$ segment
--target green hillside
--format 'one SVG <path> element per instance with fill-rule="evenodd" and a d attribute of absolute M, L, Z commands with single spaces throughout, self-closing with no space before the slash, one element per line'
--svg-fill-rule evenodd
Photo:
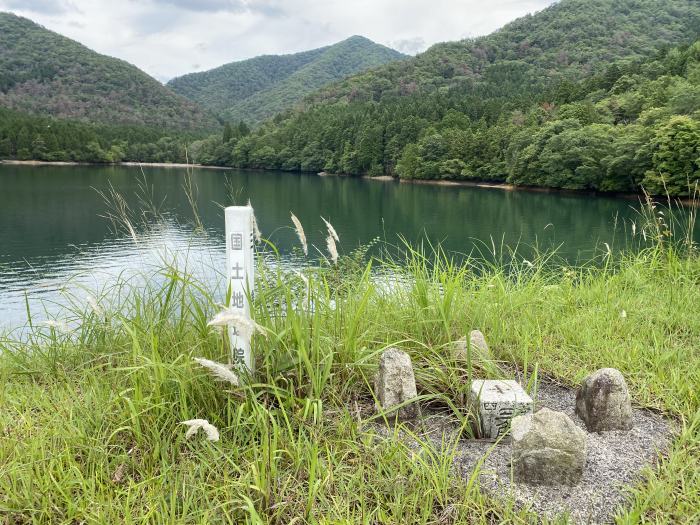
<path fill-rule="evenodd" d="M 438 44 L 411 60 L 393 64 L 351 78 L 314 95 L 312 101 L 359 100 L 378 100 L 387 96 L 430 92 L 442 87 L 451 87 L 466 84 L 488 84 L 495 88 L 500 83 L 519 84 L 519 88 L 530 92 L 540 90 L 561 79 L 577 80 L 605 70 L 611 62 L 626 58 L 645 58 L 663 46 L 686 42 L 700 35 L 700 3 L 686 0 L 562 0 L 541 12 L 518 19 L 491 34 L 481 38 Z"/>
<path fill-rule="evenodd" d="M 697 68 L 699 45 L 683 48 L 700 34 L 700 3 L 683 0 L 564 0 L 543 11 L 517 20 L 494 34 L 474 40 L 437 45 L 414 59 L 388 65 L 328 87 L 306 100 L 306 110 L 282 117 L 254 133 L 229 143 L 226 151 L 199 149 L 200 160 L 241 166 L 378 175 L 388 174 L 405 178 L 505 181 L 517 184 L 608 191 L 638 191 L 642 184 L 660 192 L 669 167 L 677 161 L 678 177 L 691 182 L 700 176 L 700 151 L 695 144 L 668 165 L 657 153 L 660 147 L 672 148 L 678 137 L 691 144 L 697 137 L 700 83 Z M 687 185 L 676 181 L 673 193 L 687 193 Z M 669 52 L 669 45 L 682 46 Z"/>
<path fill-rule="evenodd" d="M 50 31 L 24 18 L 8 13 L 0 13 L 0 106 L 29 113 L 42 114 L 94 123 L 106 123 L 124 125 L 138 125 L 185 130 L 213 129 L 219 126 L 216 119 L 188 100 L 176 94 L 134 66 L 121 60 L 101 55 L 72 40 Z"/>
<path fill-rule="evenodd" d="M 359 36 L 354 36 L 337 44 L 301 53 L 279 56 L 263 56 L 243 61 L 231 63 L 209 71 L 189 74 L 172 80 L 167 85 L 174 91 L 210 109 L 228 120 L 242 120 L 253 123 L 258 122 L 291 108 L 306 96 L 322 87 L 356 73 L 391 62 L 403 60 L 405 55 Z"/>

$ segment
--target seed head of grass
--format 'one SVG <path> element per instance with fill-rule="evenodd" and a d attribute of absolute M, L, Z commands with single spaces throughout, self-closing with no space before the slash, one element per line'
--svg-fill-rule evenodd
<path fill-rule="evenodd" d="M 194 419 L 185 421 L 180 423 L 189 427 L 185 435 L 187 439 L 193 437 L 201 428 L 205 433 L 208 440 L 214 442 L 219 441 L 220 437 L 219 431 L 215 426 L 211 424 L 205 419 Z"/>
<path fill-rule="evenodd" d="M 329 235 L 326 240 L 328 252 L 333 263 L 336 264 L 338 260 L 338 254 L 336 244 L 333 236 Z"/>
<path fill-rule="evenodd" d="M 239 378 L 231 369 L 233 365 L 227 365 L 206 359 L 202 358 L 194 358 L 194 361 L 208 370 L 213 377 L 221 381 L 223 381 L 235 386 L 239 386 Z"/>
<path fill-rule="evenodd" d="M 262 237 L 258 225 L 255 214 L 254 208 L 253 208 L 250 199 L 247 204 L 251 209 L 253 211 L 252 216 L 252 230 L 254 239 L 256 243 L 261 242 Z"/>
<path fill-rule="evenodd" d="M 207 326 L 224 327 L 233 325 L 240 335 L 244 337 L 249 337 L 257 332 L 264 336 L 268 335 L 266 329 L 261 326 L 251 319 L 241 313 L 240 311 L 233 308 L 226 308 L 214 316 L 208 323 Z"/>
<path fill-rule="evenodd" d="M 291 219 L 294 225 L 297 235 L 302 246 L 303 251 L 306 256 L 308 256 L 308 247 L 306 238 L 304 230 L 302 225 L 298 218 L 291 212 Z"/>
<path fill-rule="evenodd" d="M 44 326 L 51 328 L 59 332 L 66 333 L 70 331 L 70 330 L 66 322 L 62 320 L 49 319 L 42 322 Z"/>
<path fill-rule="evenodd" d="M 339 242 L 339 237 L 337 233 L 331 223 L 325 219 L 326 218 L 321 217 L 327 228 L 328 234 L 337 242 Z"/>

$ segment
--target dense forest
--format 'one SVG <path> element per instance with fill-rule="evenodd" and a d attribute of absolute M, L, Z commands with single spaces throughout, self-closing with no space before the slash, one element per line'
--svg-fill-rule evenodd
<path fill-rule="evenodd" d="M 72 120 L 26 114 L 0 107 L 0 159 L 109 163 L 130 161 L 179 163 L 187 160 L 187 144 L 201 138 L 203 134 L 179 132 L 174 134 L 161 129 L 138 126 L 113 126 L 102 124 L 93 124 Z"/>
<path fill-rule="evenodd" d="M 637 191 L 643 183 L 650 191 L 685 194 L 700 169 L 698 123 L 700 104 L 699 44 L 669 49 L 668 42 L 691 42 L 700 32 L 700 3 L 669 0 L 660 2 L 645 0 L 565 0 L 541 12 L 514 22 L 492 35 L 471 41 L 438 45 L 412 60 L 392 64 L 334 85 L 310 97 L 305 110 L 276 118 L 252 134 L 223 143 L 220 137 L 201 142 L 193 148 L 200 162 L 244 167 L 394 176 L 406 178 L 502 181 L 517 184 L 606 191 Z"/>
<path fill-rule="evenodd" d="M 121 60 L 101 55 L 72 40 L 50 31 L 27 19 L 8 13 L 0 13 L 0 106 L 25 112 L 79 120 L 86 122 L 147 126 L 189 131 L 219 129 L 220 125 L 215 118 L 184 97 L 176 94 L 134 66 Z"/>
<path fill-rule="evenodd" d="M 279 56 L 263 56 L 224 65 L 210 71 L 189 74 L 172 80 L 167 84 L 172 90 L 196 102 L 227 120 L 242 120 L 254 124 L 291 108 L 305 97 L 318 89 L 356 73 L 391 62 L 407 58 L 405 55 L 360 36 L 355 36 L 333 45 L 301 53 Z"/>

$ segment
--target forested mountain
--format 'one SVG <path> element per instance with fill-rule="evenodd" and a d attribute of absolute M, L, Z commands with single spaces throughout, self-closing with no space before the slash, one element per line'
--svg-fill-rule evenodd
<path fill-rule="evenodd" d="M 337 44 L 301 53 L 278 56 L 263 56 L 243 61 L 230 63 L 209 71 L 189 74 L 172 80 L 167 85 L 174 91 L 221 115 L 223 119 L 255 123 L 291 108 L 306 96 L 322 87 L 356 73 L 391 62 L 398 61 L 408 57 L 396 51 L 359 36 L 354 36 Z"/>
<path fill-rule="evenodd" d="M 326 88 L 307 100 L 306 109 L 280 118 L 249 135 L 222 145 L 211 140 L 197 145 L 200 161 L 245 166 L 377 175 L 386 174 L 410 178 L 506 181 L 518 184 L 610 191 L 638 190 L 642 183 L 658 193 L 669 176 L 684 179 L 669 188 L 678 195 L 687 192 L 687 182 L 697 179 L 700 168 L 698 120 L 700 105 L 699 43 L 686 48 L 700 33 L 700 3 L 683 0 L 563 0 L 544 11 L 518 20 L 491 35 L 473 40 L 437 45 L 418 57 L 379 68 Z M 669 51 L 669 45 L 682 46 Z M 680 143 L 682 151 L 673 150 Z"/>
<path fill-rule="evenodd" d="M 0 13 L 0 106 L 26 112 L 80 120 L 85 122 L 136 125 L 183 130 L 217 129 L 219 125 L 215 118 L 190 101 L 176 94 L 134 66 L 121 60 L 101 55 L 72 40 L 48 30 L 27 19 L 8 13 Z"/>
<path fill-rule="evenodd" d="M 517 19 L 490 35 L 474 39 L 438 44 L 411 60 L 389 65 L 352 78 L 321 91 L 312 98 L 313 102 L 343 100 L 353 101 L 378 100 L 387 96 L 430 92 L 442 87 L 450 87 L 473 83 L 495 87 L 502 82 L 508 83 L 508 93 L 512 92 L 514 85 L 529 93 L 539 91 L 556 82 L 566 79 L 574 81 L 605 70 L 611 62 L 624 58 L 644 58 L 665 45 L 674 45 L 690 41 L 700 33 L 700 3 L 689 0 L 562 0 L 543 11 Z"/>

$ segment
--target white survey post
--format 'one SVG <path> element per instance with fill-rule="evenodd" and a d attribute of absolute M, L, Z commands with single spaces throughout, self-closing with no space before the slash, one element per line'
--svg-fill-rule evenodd
<path fill-rule="evenodd" d="M 225 208 L 225 222 L 228 284 L 230 288 L 230 299 L 229 308 L 237 311 L 247 319 L 251 318 L 251 311 L 249 300 L 253 293 L 255 278 L 255 263 L 253 253 L 253 212 L 253 208 L 249 206 L 234 206 Z M 232 362 L 239 366 L 245 366 L 251 373 L 253 370 L 253 359 L 251 349 L 251 335 L 240 333 L 234 326 L 228 326 Z"/>

